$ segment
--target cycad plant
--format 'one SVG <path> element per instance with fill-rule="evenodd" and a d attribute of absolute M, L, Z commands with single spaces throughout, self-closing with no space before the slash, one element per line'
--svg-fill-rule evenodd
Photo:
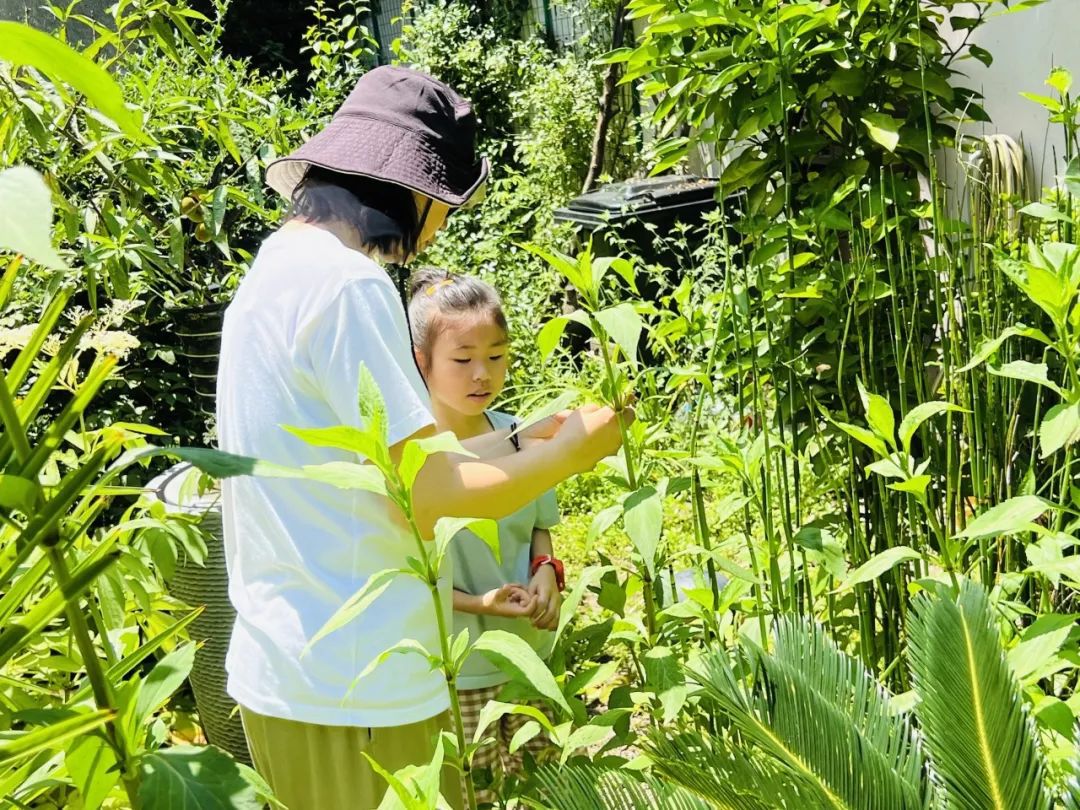
<path fill-rule="evenodd" d="M 1057 784 L 1051 779 L 1018 683 L 1000 644 L 998 619 L 985 589 L 966 579 L 957 591 L 940 585 L 913 600 L 908 656 L 914 680 L 914 713 L 906 712 L 903 697 L 892 697 L 857 660 L 840 650 L 818 626 L 788 615 L 777 622 L 769 652 L 746 640 L 735 652 L 714 650 L 686 671 L 699 688 L 682 719 L 682 730 L 673 736 L 670 729 L 655 731 L 647 745 L 651 782 L 641 781 L 637 791 L 658 783 L 673 795 L 692 794 L 712 808 L 782 807 L 883 810 L 894 808 L 954 808 L 964 810 L 1044 810 L 1077 806 L 1077 786 Z M 558 784 L 548 777 L 544 801 L 556 810 L 642 807 L 632 790 L 621 785 L 632 778 L 628 771 L 616 776 L 587 765 L 577 765 L 570 776 L 564 771 Z"/>

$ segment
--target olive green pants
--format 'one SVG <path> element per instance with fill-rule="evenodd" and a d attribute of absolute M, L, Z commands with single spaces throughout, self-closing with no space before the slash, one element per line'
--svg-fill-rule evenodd
<path fill-rule="evenodd" d="M 385 780 L 375 772 L 363 754 L 367 754 L 390 774 L 408 765 L 423 765 L 431 760 L 437 735 L 451 726 L 447 713 L 410 725 L 380 728 L 325 726 L 263 716 L 241 707 L 243 725 L 256 769 L 269 784 L 279 801 L 290 810 L 376 810 L 387 788 Z M 443 795 L 452 808 L 461 808 L 460 773 L 446 765 L 441 778 Z"/>

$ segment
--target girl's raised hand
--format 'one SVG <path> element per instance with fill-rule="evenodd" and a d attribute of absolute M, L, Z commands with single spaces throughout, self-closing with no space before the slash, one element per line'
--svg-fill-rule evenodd
<path fill-rule="evenodd" d="M 487 614 L 506 618 L 531 618 L 536 609 L 535 596 L 526 588 L 517 584 L 507 584 L 489 591 L 482 596 L 482 604 Z"/>
<path fill-rule="evenodd" d="M 574 412 L 570 410 L 564 410 L 540 420 L 519 431 L 523 446 L 546 441 L 555 437 L 567 419 Z"/>

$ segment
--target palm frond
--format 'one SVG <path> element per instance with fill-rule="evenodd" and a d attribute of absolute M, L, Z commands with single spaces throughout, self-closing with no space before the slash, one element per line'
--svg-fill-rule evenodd
<path fill-rule="evenodd" d="M 773 810 L 780 807 L 815 808 L 814 795 L 784 769 L 775 767 L 770 760 L 749 755 L 737 739 L 717 739 L 699 730 L 690 730 L 674 736 L 661 729 L 653 733 L 644 748 L 653 763 L 653 772 L 669 783 L 676 784 L 701 797 L 714 806 L 734 810 Z"/>
<path fill-rule="evenodd" d="M 909 654 L 915 687 L 921 699 L 916 708 L 934 771 L 942 782 L 949 806 L 966 810 L 1045 810 L 1051 804 L 1044 782 L 1045 765 L 1037 745 L 1034 726 L 1025 709 L 1020 689 L 1002 651 L 998 630 L 986 592 L 977 583 L 964 582 L 956 599 L 921 594 L 914 603 L 910 623 Z"/>
<path fill-rule="evenodd" d="M 537 773 L 542 806 L 551 810 L 655 810 L 660 807 L 666 810 L 717 810 L 728 806 L 709 803 L 678 786 L 669 785 L 656 778 L 623 770 L 606 769 L 591 762 L 560 766 L 549 764 L 541 767 Z"/>
<path fill-rule="evenodd" d="M 1068 778 L 1062 792 L 1062 803 L 1065 810 L 1080 810 L 1080 726 L 1077 726 L 1074 749 L 1070 764 L 1071 774 Z"/>
<path fill-rule="evenodd" d="M 790 774 L 813 792 L 816 806 L 857 810 L 921 810 L 929 806 L 931 795 L 919 743 L 907 720 L 888 711 L 887 694 L 860 664 L 838 649 L 820 627 L 792 618 L 777 623 L 775 650 L 769 654 L 756 649 L 747 661 L 758 670 L 749 686 L 742 685 L 724 654 L 708 655 L 694 674 L 705 694 L 753 745 L 785 767 Z"/>

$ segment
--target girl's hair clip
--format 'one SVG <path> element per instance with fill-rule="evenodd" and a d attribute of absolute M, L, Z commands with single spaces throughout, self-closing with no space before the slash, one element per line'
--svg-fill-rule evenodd
<path fill-rule="evenodd" d="M 453 284 L 455 280 L 451 277 L 447 277 L 439 282 L 430 286 L 426 289 L 425 294 L 432 297 L 440 288 Z"/>

